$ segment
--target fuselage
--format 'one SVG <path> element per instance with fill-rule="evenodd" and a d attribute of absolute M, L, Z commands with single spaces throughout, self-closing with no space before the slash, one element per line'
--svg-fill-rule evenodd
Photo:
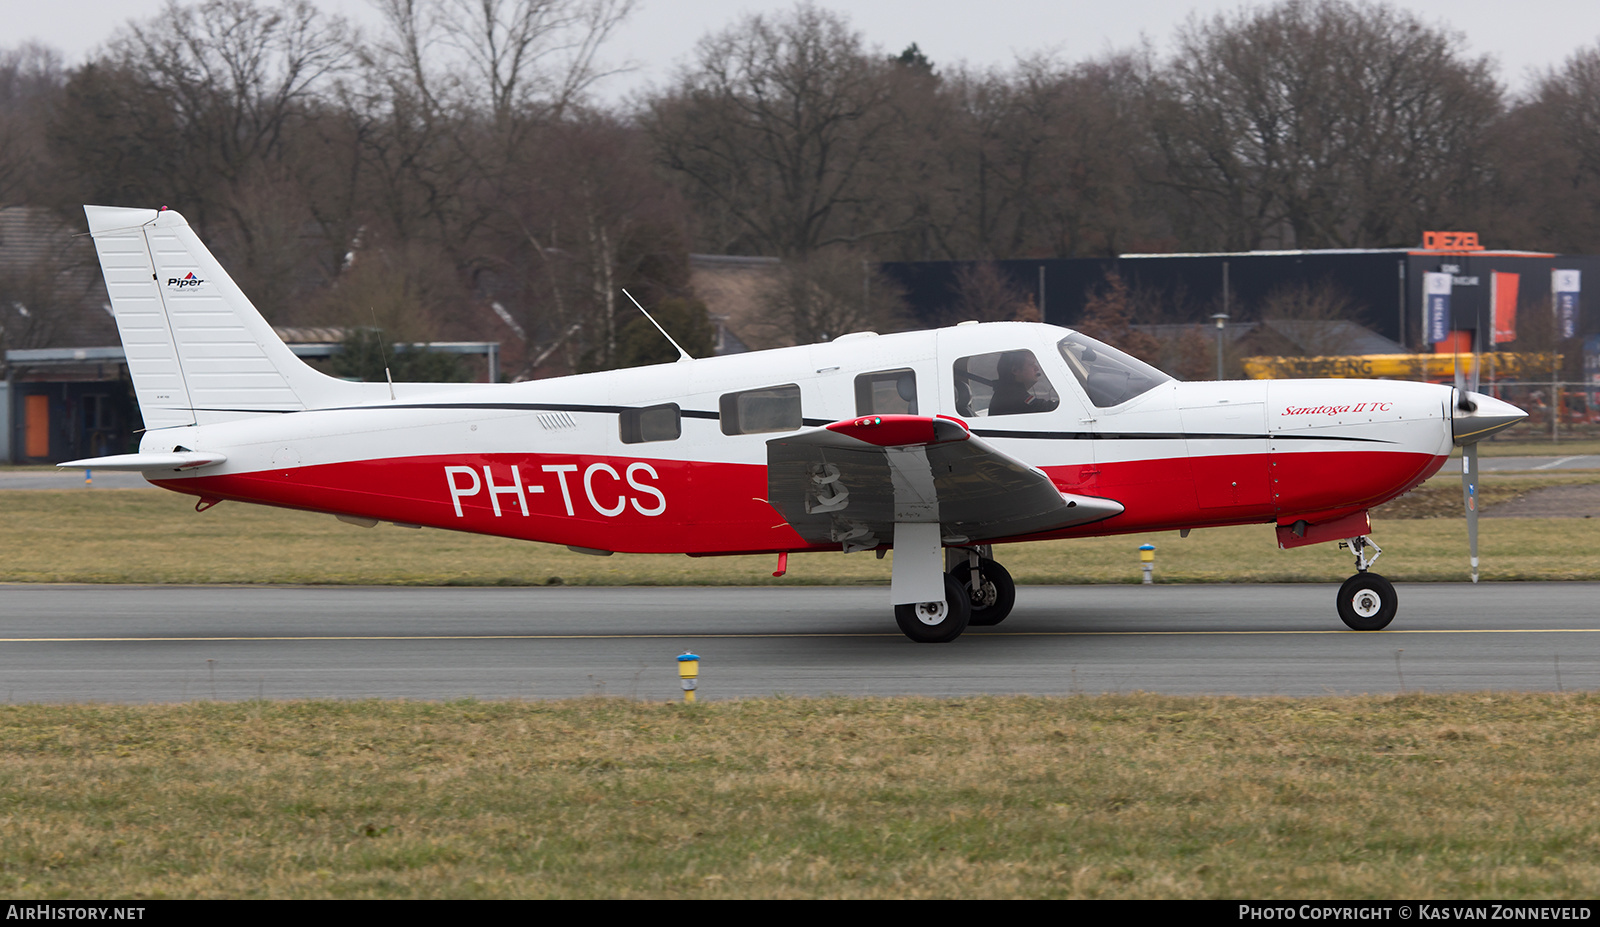
<path fill-rule="evenodd" d="M 988 323 L 882 336 L 856 335 L 825 343 L 648 367 L 504 385 L 396 384 L 394 397 L 305 411 L 251 415 L 147 432 L 140 449 L 148 454 L 183 449 L 222 452 L 227 462 L 199 473 L 154 480 L 159 486 L 207 498 L 245 501 L 611 551 L 709 554 L 814 549 L 767 502 L 767 441 L 780 434 L 877 412 L 956 417 L 995 449 L 1044 471 L 1061 492 L 1114 499 L 1124 512 L 1103 521 L 1031 537 L 1067 537 L 1246 523 L 1326 521 L 1397 497 L 1440 469 L 1452 445 L 1449 387 L 1397 381 L 1317 380 L 1149 383 L 1129 398 L 1096 382 L 1063 346 L 1070 330 L 1032 323 Z M 1029 351 L 1051 397 L 1030 411 L 991 415 L 972 395 L 993 388 L 992 412 L 1002 411 L 999 381 L 1010 373 L 992 358 Z"/>

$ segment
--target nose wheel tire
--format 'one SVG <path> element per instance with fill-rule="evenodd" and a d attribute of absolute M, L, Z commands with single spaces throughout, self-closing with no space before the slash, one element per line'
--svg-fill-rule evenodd
<path fill-rule="evenodd" d="M 971 605 L 970 626 L 996 626 L 1010 614 L 1015 602 L 1015 585 L 1008 571 L 994 560 L 982 557 L 979 562 L 979 587 L 975 590 L 971 587 L 972 571 L 968 564 L 958 565 L 948 573 L 949 577 L 961 586 Z"/>
<path fill-rule="evenodd" d="M 1397 595 L 1393 586 L 1387 579 L 1375 573 L 1365 572 L 1350 577 L 1341 587 L 1337 599 L 1337 607 L 1340 619 L 1353 630 L 1367 631 L 1381 630 L 1390 624 L 1397 610 Z"/>
<path fill-rule="evenodd" d="M 972 610 L 969 596 L 964 586 L 945 574 L 945 597 L 943 601 L 895 605 L 895 617 L 899 628 L 911 640 L 921 643 L 942 643 L 955 640 L 967 628 Z"/>

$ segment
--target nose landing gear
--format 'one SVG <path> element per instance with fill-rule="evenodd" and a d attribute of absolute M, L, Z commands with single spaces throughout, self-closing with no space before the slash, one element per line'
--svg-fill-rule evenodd
<path fill-rule="evenodd" d="M 1381 554 L 1381 549 L 1366 536 L 1359 536 L 1340 543 L 1340 549 L 1351 549 L 1354 553 L 1358 572 L 1343 583 L 1336 599 L 1337 609 L 1341 620 L 1351 629 L 1363 631 L 1374 631 L 1383 629 L 1391 623 L 1397 610 L 1397 595 L 1393 586 L 1387 579 L 1368 570 Z"/>

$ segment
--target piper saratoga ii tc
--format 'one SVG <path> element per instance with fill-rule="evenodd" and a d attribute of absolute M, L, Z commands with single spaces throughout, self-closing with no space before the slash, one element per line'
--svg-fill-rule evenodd
<path fill-rule="evenodd" d="M 138 453 L 62 463 L 62 467 L 140 471 L 157 486 L 199 497 L 198 510 L 225 499 L 325 512 L 360 525 L 387 521 L 561 544 L 589 553 L 778 554 L 800 551 L 893 551 L 890 596 L 899 628 L 915 642 L 948 642 L 972 625 L 997 625 L 1014 606 L 1015 585 L 990 550 L 997 543 L 1271 522 L 1283 548 L 1343 539 L 1355 551 L 1356 571 L 1337 594 L 1337 613 L 1352 629 L 1379 630 L 1393 620 L 1397 599 L 1391 584 L 1369 569 L 1380 550 L 1371 542 L 1368 510 L 1411 489 L 1442 468 L 1454 444 L 1465 448 L 1469 525 L 1475 529 L 1476 441 L 1526 418 L 1521 409 L 1464 388 L 1402 381 L 1320 380 L 1181 382 L 1118 350 L 1069 329 L 1032 322 L 966 323 L 933 331 L 849 334 L 825 343 L 511 384 L 355 383 L 329 377 L 304 364 L 287 348 L 176 211 L 88 206 L 86 211 L 145 426 Z"/>

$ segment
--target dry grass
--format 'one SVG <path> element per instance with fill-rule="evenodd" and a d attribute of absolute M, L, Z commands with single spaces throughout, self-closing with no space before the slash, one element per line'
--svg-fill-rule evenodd
<path fill-rule="evenodd" d="M 1463 503 L 1460 471 L 1451 466 L 1449 473 L 1436 476 L 1405 495 L 1373 510 L 1373 518 L 1379 521 L 1445 518 L 1462 519 Z M 1600 482 L 1600 473 L 1547 471 L 1480 475 L 1479 495 L 1481 511 L 1485 512 L 1497 505 L 1516 500 L 1533 491 L 1558 486 L 1594 485 Z"/>
<path fill-rule="evenodd" d="M 788 577 L 772 579 L 775 557 L 693 558 L 674 555 L 621 555 L 599 559 L 547 545 L 433 530 L 352 527 L 325 515 L 229 503 L 197 515 L 188 497 L 152 490 L 17 491 L 0 494 L 0 533 L 9 541 L 0 561 L 0 582 L 387 584 L 422 585 L 681 585 L 887 584 L 891 565 L 866 554 L 817 553 L 792 556 Z M 1173 532 L 1003 546 L 995 554 L 1021 583 L 1138 582 L 1138 546 L 1148 541 L 1157 547 L 1157 579 L 1163 582 L 1338 582 L 1350 573 L 1353 560 L 1330 543 L 1280 552 L 1270 525 L 1198 530 L 1185 540 Z M 1600 519 L 1495 519 L 1479 531 L 1485 578 L 1492 580 L 1591 580 L 1600 578 Z M 1382 509 L 1375 515 L 1375 537 L 1385 550 L 1378 571 L 1397 581 L 1457 581 L 1467 579 L 1465 523 L 1460 517 L 1417 520 L 1387 516 Z M 1446 511 L 1459 504 L 1459 483 L 1445 476 L 1399 504 Z M 1528 487 L 1584 477 L 1498 478 L 1484 484 L 1488 498 L 1513 497 Z"/>
<path fill-rule="evenodd" d="M 293 897 L 690 897 L 1586 898 L 1600 892 L 1600 755 L 1595 695 L 1485 694 L 1296 700 L 1127 696 L 1044 698 L 758 700 L 688 706 L 603 700 L 556 703 L 205 703 L 155 707 L 9 706 L 0 709 L 0 800 L 7 839 L 0 847 L 0 891 L 12 898 Z"/>

